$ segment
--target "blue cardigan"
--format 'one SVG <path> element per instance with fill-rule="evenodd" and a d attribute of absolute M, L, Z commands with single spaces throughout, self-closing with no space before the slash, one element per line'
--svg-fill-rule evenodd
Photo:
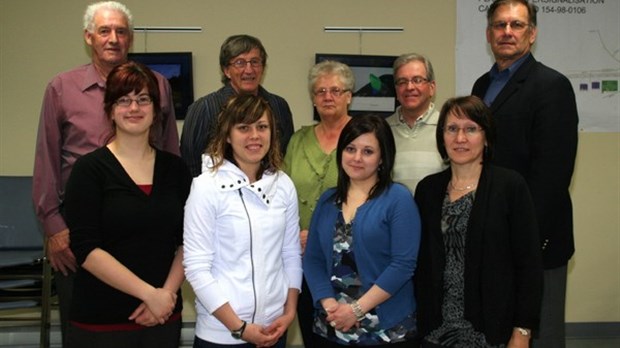
<path fill-rule="evenodd" d="M 413 294 L 412 277 L 416 266 L 421 227 L 418 209 L 410 192 L 404 185 L 394 183 L 380 196 L 366 202 L 357 209 L 353 226 L 353 238 L 355 247 L 355 258 L 362 283 L 362 290 L 366 293 L 374 283 L 392 296 L 375 308 L 380 320 L 380 326 L 385 329 L 393 327 L 408 315 L 416 311 L 416 304 Z M 317 204 L 311 220 L 308 240 L 303 261 L 303 270 L 317 309 L 321 308 L 320 300 L 336 296 L 330 281 L 333 263 L 333 246 L 334 230 L 340 210 L 334 199 L 335 189 L 332 188 L 323 193 Z"/>

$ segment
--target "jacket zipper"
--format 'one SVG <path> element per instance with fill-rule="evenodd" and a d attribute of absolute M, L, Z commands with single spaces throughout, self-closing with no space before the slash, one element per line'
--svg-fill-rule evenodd
<path fill-rule="evenodd" d="M 252 230 L 252 226 L 249 213 L 246 206 L 241 189 L 238 190 L 245 212 L 247 216 L 250 234 L 250 255 L 252 279 L 253 296 L 254 302 L 254 307 L 251 322 L 254 323 L 257 307 L 257 299 L 255 279 L 255 274 L 254 267 L 255 269 L 253 258 L 253 245 Z"/>

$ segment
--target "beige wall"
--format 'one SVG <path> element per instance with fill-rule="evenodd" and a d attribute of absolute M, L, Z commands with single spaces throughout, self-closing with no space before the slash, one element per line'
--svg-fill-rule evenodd
<path fill-rule="evenodd" d="M 153 0 L 149 1 L 126 0 L 138 26 L 201 26 L 202 33 L 173 34 L 169 33 L 135 34 L 134 51 L 193 51 L 195 96 L 199 97 L 219 87 L 218 53 L 221 42 L 229 35 L 246 32 L 261 38 L 269 54 L 268 67 L 264 84 L 267 89 L 286 98 L 293 112 L 296 127 L 311 123 L 311 105 L 306 90 L 306 75 L 316 52 L 331 53 L 396 55 L 412 51 L 428 54 L 434 64 L 438 86 L 437 105 L 453 95 L 455 87 L 455 0 L 407 0 L 373 1 L 366 0 L 312 1 L 287 0 L 247 1 L 190 0 L 182 1 Z M 46 84 L 56 73 L 89 61 L 88 52 L 83 44 L 81 28 L 81 16 L 88 1 L 1 0 L 0 5 L 0 175 L 26 175 L 31 173 L 37 125 L 42 96 Z M 581 133 L 577 163 L 572 190 L 574 200 L 577 252 L 570 265 L 567 316 L 568 322 L 620 321 L 620 136 L 616 133 Z M 403 26 L 404 33 L 379 34 L 325 33 L 323 26 L 361 26 Z M 193 304 L 188 301 L 186 314 L 191 317 Z"/>

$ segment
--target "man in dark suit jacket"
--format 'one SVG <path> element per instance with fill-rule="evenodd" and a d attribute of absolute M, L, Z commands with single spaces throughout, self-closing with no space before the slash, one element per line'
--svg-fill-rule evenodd
<path fill-rule="evenodd" d="M 497 129 L 497 141 L 494 163 L 517 171 L 525 177 L 534 200 L 543 252 L 545 275 L 544 291 L 539 336 L 533 342 L 536 347 L 564 347 L 564 315 L 567 269 L 567 264 L 574 252 L 572 206 L 569 190 L 576 155 L 578 116 L 574 92 L 570 82 L 565 76 L 535 60 L 530 51 L 537 35 L 536 20 L 536 8 L 526 0 L 496 0 L 489 8 L 487 15 L 488 24 L 486 35 L 496 61 L 491 70 L 475 82 L 472 94 L 481 97 L 491 109 Z"/>

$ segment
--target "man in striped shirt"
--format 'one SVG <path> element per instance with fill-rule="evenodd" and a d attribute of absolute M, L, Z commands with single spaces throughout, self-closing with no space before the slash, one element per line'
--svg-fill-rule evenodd
<path fill-rule="evenodd" d="M 181 154 L 194 178 L 201 173 L 201 156 L 207 149 L 216 131 L 217 119 L 222 107 L 231 96 L 239 94 L 252 94 L 262 96 L 269 104 L 275 117 L 280 138 L 281 149 L 284 154 L 290 138 L 294 131 L 292 116 L 288 103 L 281 97 L 270 93 L 260 85 L 266 64 L 267 54 L 260 40 L 248 35 L 235 35 L 226 39 L 220 49 L 220 66 L 222 77 L 223 87 L 195 101 L 188 109 L 183 128 L 181 139 Z"/>

